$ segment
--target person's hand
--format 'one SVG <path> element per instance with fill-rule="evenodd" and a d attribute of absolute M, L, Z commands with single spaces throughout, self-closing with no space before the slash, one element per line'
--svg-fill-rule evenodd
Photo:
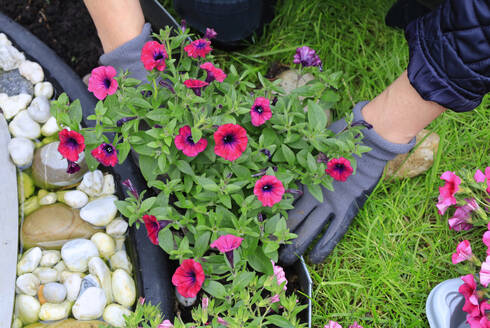
<path fill-rule="evenodd" d="M 302 255 L 317 236 L 321 234 L 321 237 L 310 252 L 309 258 L 312 263 L 320 263 L 329 254 L 344 235 L 352 221 L 380 179 L 387 161 L 399 154 L 406 153 L 413 147 L 415 140 L 407 144 L 397 144 L 386 141 L 373 130 L 365 128 L 363 132 L 364 136 L 363 143 L 372 149 L 360 158 L 356 157 L 357 169 L 355 174 L 348 177 L 346 181 L 333 181 L 334 192 L 323 188 L 324 201 L 319 203 L 304 186 L 304 194 L 294 203 L 294 209 L 289 211 L 287 223 L 290 230 L 299 236 L 290 244 L 285 246 L 280 253 L 280 261 L 286 265 L 292 264 Z M 362 102 L 354 107 L 354 121 L 365 120 L 360 111 L 367 102 Z M 329 128 L 335 133 L 342 131 L 347 125 L 343 119 L 332 124 Z"/>

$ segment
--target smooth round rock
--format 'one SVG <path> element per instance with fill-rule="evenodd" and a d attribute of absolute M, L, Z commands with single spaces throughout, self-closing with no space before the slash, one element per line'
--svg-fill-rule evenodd
<path fill-rule="evenodd" d="M 45 123 L 51 117 L 50 110 L 50 104 L 49 100 L 45 97 L 44 96 L 40 96 L 34 98 L 31 103 L 27 109 L 28 113 L 33 120 L 39 123 Z"/>
<path fill-rule="evenodd" d="M 40 320 L 47 321 L 52 321 L 65 319 L 69 316 L 71 308 L 71 302 L 65 301 L 61 303 L 46 303 L 42 305 L 40 309 L 39 316 Z"/>
<path fill-rule="evenodd" d="M 126 307 L 130 307 L 134 304 L 136 297 L 136 289 L 134 281 L 130 275 L 124 270 L 120 269 L 116 269 L 112 275 L 112 288 L 114 300 L 118 303 Z"/>
<path fill-rule="evenodd" d="M 61 273 L 67 269 L 63 261 L 59 261 L 53 268 L 54 269 L 59 273 L 59 278 L 61 275 Z"/>
<path fill-rule="evenodd" d="M 18 68 L 25 60 L 25 56 L 10 43 L 10 41 L 6 42 L 2 41 L 3 45 L 0 45 L 0 68 L 5 71 L 9 71 Z"/>
<path fill-rule="evenodd" d="M 105 322 L 97 320 L 80 321 L 72 318 L 69 318 L 64 320 L 53 323 L 40 323 L 32 324 L 28 326 L 25 326 L 25 328 L 98 328 L 106 324 Z"/>
<path fill-rule="evenodd" d="M 51 193 L 48 193 L 41 198 L 39 198 L 39 204 L 42 205 L 50 205 L 56 203 L 57 199 L 57 194 L 53 192 L 49 192 Z"/>
<path fill-rule="evenodd" d="M 6 119 L 9 120 L 19 113 L 22 110 L 26 109 L 28 105 L 32 100 L 32 96 L 28 94 L 21 94 L 14 96 L 10 97 L 3 93 L 0 93 L 0 108 L 3 112 Z"/>
<path fill-rule="evenodd" d="M 104 182 L 104 176 L 100 170 L 96 170 L 94 171 L 85 173 L 82 180 L 80 185 L 76 188 L 84 192 L 91 197 L 97 197 L 101 195 L 103 190 Z"/>
<path fill-rule="evenodd" d="M 33 272 L 39 279 L 41 283 L 42 284 L 46 284 L 51 282 L 55 282 L 59 279 L 59 275 L 58 271 L 52 268 L 46 267 L 37 267 Z"/>
<path fill-rule="evenodd" d="M 128 224 L 127 221 L 121 218 L 117 218 L 112 221 L 106 226 L 106 233 L 111 236 L 114 237 L 119 237 L 123 236 L 126 232 L 128 228 Z"/>
<path fill-rule="evenodd" d="M 94 243 L 89 240 L 85 239 L 76 239 L 67 242 L 63 246 L 61 250 L 61 255 L 64 262 L 67 267 L 70 271 L 81 272 L 85 272 L 88 267 L 88 262 L 90 258 L 99 256 L 99 253 Z"/>
<path fill-rule="evenodd" d="M 99 252 L 99 253 L 103 258 L 108 259 L 115 253 L 115 242 L 113 238 L 107 234 L 102 232 L 97 232 L 92 236 L 90 240 L 95 244 Z"/>
<path fill-rule="evenodd" d="M 24 324 L 28 324 L 33 323 L 39 320 L 39 312 L 41 306 L 39 302 L 35 297 L 27 295 L 17 295 L 15 302 L 15 313 L 18 317 Z"/>
<path fill-rule="evenodd" d="M 41 134 L 41 129 L 39 124 L 31 118 L 27 111 L 28 110 L 22 110 L 17 114 L 9 124 L 9 130 L 12 135 L 16 137 L 22 137 L 27 138 L 33 140 L 38 138 Z"/>
<path fill-rule="evenodd" d="M 23 326 L 23 325 L 22 321 L 18 318 L 17 317 L 13 320 L 11 328 L 22 328 Z"/>
<path fill-rule="evenodd" d="M 42 291 L 44 299 L 49 303 L 54 303 L 58 304 L 63 302 L 65 300 L 67 293 L 67 291 L 64 285 L 56 282 L 51 282 L 53 283 L 47 283 L 44 287 Z"/>
<path fill-rule="evenodd" d="M 21 232 L 23 242 L 26 247 L 39 246 L 50 249 L 58 249 L 69 240 L 79 238 L 89 238 L 97 231 L 91 225 L 81 219 L 79 215 L 79 210 L 73 209 L 60 203 L 41 207 L 27 216 L 24 221 Z"/>
<path fill-rule="evenodd" d="M 82 279 L 82 283 L 81 283 L 79 295 L 83 294 L 85 290 L 91 287 L 94 287 L 101 288 L 101 285 L 98 279 L 95 275 L 91 274 L 88 274 Z"/>
<path fill-rule="evenodd" d="M 125 250 L 120 250 L 115 253 L 115 254 L 111 256 L 110 261 L 110 265 L 112 270 L 121 269 L 125 270 L 129 273 L 133 272 L 132 271 L 132 265 L 127 254 Z"/>
<path fill-rule="evenodd" d="M 103 315 L 103 319 L 109 324 L 115 327 L 126 327 L 124 316 L 129 316 L 132 312 L 126 308 L 118 304 L 109 304 L 105 309 Z"/>
<path fill-rule="evenodd" d="M 31 296 L 35 296 L 36 295 L 40 285 L 40 281 L 38 277 L 32 273 L 25 273 L 27 274 L 20 275 L 16 280 L 16 290 L 18 294 L 23 294 Z"/>
<path fill-rule="evenodd" d="M 118 200 L 116 196 L 105 196 L 94 200 L 90 202 L 86 205 L 80 210 L 80 217 L 84 220 L 96 226 L 104 226 L 111 222 L 115 217 L 117 213 L 117 208 L 114 201 Z"/>
<path fill-rule="evenodd" d="M 84 206 L 88 203 L 88 196 L 83 192 L 79 190 L 71 190 L 64 193 L 64 202 L 71 207 L 74 208 L 78 209 L 83 207 Z"/>
<path fill-rule="evenodd" d="M 80 157 L 77 162 L 80 167 L 80 171 L 73 174 L 69 174 L 66 172 L 68 165 L 67 160 L 62 157 L 58 150 L 59 142 L 52 142 L 36 150 L 34 156 L 32 167 L 32 176 L 36 185 L 42 188 L 49 189 L 55 189 L 73 185 L 80 181 L 85 173 L 88 169 L 84 159 L 84 152 L 80 153 Z"/>
<path fill-rule="evenodd" d="M 42 252 L 42 257 L 40 262 L 40 266 L 47 267 L 51 267 L 58 263 L 61 259 L 61 255 L 59 250 L 45 250 L 43 251 Z"/>
<path fill-rule="evenodd" d="M 32 97 L 33 91 L 33 85 L 30 81 L 25 78 L 20 74 L 18 69 L 7 71 L 0 71 L 0 93 L 4 93 L 10 96 L 14 96 L 22 93 L 31 95 Z"/>
<path fill-rule="evenodd" d="M 100 288 L 94 287 L 90 287 L 84 291 L 76 301 L 72 309 L 73 315 L 76 319 L 81 320 L 91 320 L 96 319 L 103 315 L 104 309 L 106 305 L 106 299 L 104 291 Z"/>
<path fill-rule="evenodd" d="M 57 133 L 60 129 L 55 118 L 51 116 L 41 128 L 41 134 L 44 136 L 48 137 L 53 135 Z"/>
<path fill-rule="evenodd" d="M 29 139 L 22 137 L 19 137 L 11 139 L 8 145 L 8 150 L 11 158 L 15 165 L 20 168 L 25 168 L 29 167 L 32 163 L 34 152 L 35 146 L 33 142 Z"/>
<path fill-rule="evenodd" d="M 38 266 L 42 257 L 42 252 L 41 248 L 37 247 L 35 247 L 26 251 L 21 258 L 17 265 L 17 274 L 20 275 L 27 273 L 33 272 Z"/>
<path fill-rule="evenodd" d="M 102 192 L 102 195 L 111 195 L 115 193 L 115 184 L 113 175 L 109 174 L 108 174 L 104 176 Z"/>
<path fill-rule="evenodd" d="M 64 279 L 63 280 L 63 284 L 66 290 L 66 297 L 68 301 L 74 302 L 78 296 L 80 289 L 82 281 L 82 279 L 79 273 L 73 273 L 69 275 Z"/>
<path fill-rule="evenodd" d="M 111 304 L 113 300 L 112 289 L 112 285 L 111 287 L 112 281 L 111 272 L 105 263 L 100 257 L 94 257 L 89 260 L 88 265 L 90 274 L 96 276 L 100 282 L 101 286 L 105 293 L 107 302 Z"/>
<path fill-rule="evenodd" d="M 42 68 L 38 63 L 27 60 L 26 60 L 19 65 L 19 70 L 20 74 L 34 84 L 38 83 L 43 81 L 44 77 L 44 73 Z"/>
<path fill-rule="evenodd" d="M 53 96 L 54 90 L 54 89 L 51 83 L 49 82 L 38 82 L 34 87 L 34 95 L 37 97 L 42 96 L 48 99 L 49 99 Z"/>

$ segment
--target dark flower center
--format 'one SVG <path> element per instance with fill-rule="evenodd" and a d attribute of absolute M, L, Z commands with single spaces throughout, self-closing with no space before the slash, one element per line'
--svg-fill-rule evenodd
<path fill-rule="evenodd" d="M 232 134 L 228 134 L 223 137 L 223 142 L 226 144 L 230 144 L 234 142 L 235 140 L 235 136 Z"/>
<path fill-rule="evenodd" d="M 107 78 L 105 78 L 103 82 L 105 87 L 108 88 L 111 86 L 111 79 Z"/>
<path fill-rule="evenodd" d="M 159 60 L 163 58 L 164 57 L 162 53 L 160 52 L 156 53 L 154 56 L 154 60 Z"/>
<path fill-rule="evenodd" d="M 338 163 L 336 164 L 335 165 L 335 170 L 342 172 L 343 172 L 345 168 L 344 164 Z"/>
<path fill-rule="evenodd" d="M 207 43 L 200 41 L 202 42 L 198 42 L 196 45 L 196 48 L 201 49 L 205 48 L 206 44 Z"/>
<path fill-rule="evenodd" d="M 260 114 L 263 113 L 263 109 L 262 106 L 258 105 L 255 106 L 255 111 Z"/>
<path fill-rule="evenodd" d="M 66 145 L 73 148 L 78 147 L 79 145 L 76 139 L 75 139 L 71 137 L 66 140 Z"/>
<path fill-rule="evenodd" d="M 263 186 L 262 189 L 264 192 L 268 192 L 272 191 L 273 187 L 271 184 L 267 184 Z"/>
<path fill-rule="evenodd" d="M 455 193 L 456 187 L 454 183 L 452 182 L 448 182 L 449 190 L 449 192 L 451 195 Z"/>
<path fill-rule="evenodd" d="M 195 144 L 193 140 L 192 135 L 188 135 L 190 136 L 187 136 L 186 140 L 189 144 L 193 145 Z"/>
<path fill-rule="evenodd" d="M 192 283 L 195 283 L 196 281 L 196 276 L 195 272 L 191 270 L 191 271 L 186 272 L 185 275 L 187 277 L 191 279 Z"/>
<path fill-rule="evenodd" d="M 106 153 L 111 154 L 114 150 L 113 146 L 109 144 L 106 144 L 103 148 L 103 149 Z"/>

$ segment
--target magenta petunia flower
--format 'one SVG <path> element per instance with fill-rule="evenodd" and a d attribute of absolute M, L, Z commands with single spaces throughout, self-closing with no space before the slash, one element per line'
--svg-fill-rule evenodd
<path fill-rule="evenodd" d="M 92 156 L 105 166 L 111 166 L 113 167 L 118 163 L 117 152 L 115 148 L 112 144 L 107 143 L 103 143 L 91 151 Z"/>
<path fill-rule="evenodd" d="M 325 328 L 342 328 L 342 326 L 336 322 L 332 321 L 331 322 L 330 320 L 328 324 L 323 327 Z"/>
<path fill-rule="evenodd" d="M 193 138 L 192 140 L 191 128 L 187 125 L 179 129 L 179 134 L 175 137 L 174 141 L 176 148 L 180 150 L 187 156 L 192 157 L 196 156 L 203 151 L 204 151 L 207 145 L 207 139 L 202 138 L 197 142 L 195 144 Z"/>
<path fill-rule="evenodd" d="M 187 298 L 196 297 L 202 286 L 204 282 L 205 278 L 204 272 L 201 264 L 192 259 L 185 259 L 182 263 L 177 269 L 172 277 L 172 283 L 176 286 L 178 291 L 180 295 Z"/>
<path fill-rule="evenodd" d="M 211 243 L 210 247 L 215 248 L 216 248 L 222 253 L 226 253 L 232 251 L 240 246 L 243 240 L 244 239 L 239 237 L 229 234 L 221 236 L 219 238 L 212 243 Z"/>
<path fill-rule="evenodd" d="M 73 174 L 81 170 L 80 166 L 75 162 L 73 162 L 69 160 L 67 160 L 68 164 L 67 171 L 65 171 L 69 174 Z"/>
<path fill-rule="evenodd" d="M 484 300 L 475 308 L 474 309 L 472 313 L 467 315 L 466 319 L 471 328 L 486 328 L 490 327 L 490 321 L 487 316 L 488 309 L 489 311 L 490 309 L 490 304 L 486 301 L 488 300 Z"/>
<path fill-rule="evenodd" d="M 253 105 L 252 105 L 250 113 L 251 117 L 251 121 L 254 126 L 259 126 L 263 124 L 272 117 L 272 111 L 271 113 L 270 103 L 269 99 L 263 97 L 260 97 L 256 98 Z"/>
<path fill-rule="evenodd" d="M 154 245 L 158 245 L 159 243 L 158 238 L 158 234 L 161 229 L 163 229 L 156 217 L 152 215 L 144 215 L 142 219 L 143 219 L 145 226 L 147 230 L 147 234 L 150 240 Z"/>
<path fill-rule="evenodd" d="M 276 281 L 279 286 L 283 284 L 285 282 L 284 287 L 283 285 L 283 290 L 287 291 L 287 283 L 288 283 L 284 270 L 281 266 L 275 265 L 274 261 L 271 260 L 273 266 L 273 270 Z"/>
<path fill-rule="evenodd" d="M 484 244 L 488 247 L 490 247 L 490 231 L 486 231 L 483 235 L 482 240 Z"/>
<path fill-rule="evenodd" d="M 146 70 L 150 71 L 155 68 L 159 71 L 163 71 L 165 69 L 166 65 L 165 59 L 169 58 L 164 45 L 159 43 L 155 41 L 149 41 L 145 43 L 142 49 L 140 58 Z"/>
<path fill-rule="evenodd" d="M 482 263 L 480 273 L 479 272 L 480 278 L 480 282 L 484 287 L 488 287 L 488 285 L 490 282 L 490 256 L 487 256 L 486 261 Z"/>
<path fill-rule="evenodd" d="M 454 214 L 448 221 L 450 229 L 457 231 L 468 230 L 474 226 L 469 222 L 471 218 L 471 213 L 479 208 L 479 205 L 477 204 L 475 199 L 465 199 L 466 203 L 462 206 L 456 207 Z"/>
<path fill-rule="evenodd" d="M 185 81 L 184 80 L 184 84 L 187 88 L 192 89 L 197 96 L 201 96 L 201 88 L 202 88 L 208 85 L 209 83 L 200 80 L 194 79 L 189 79 Z"/>
<path fill-rule="evenodd" d="M 456 204 L 457 202 L 456 198 L 453 196 L 459 191 L 459 187 L 461 180 L 455 173 L 450 171 L 447 171 L 442 174 L 440 178 L 446 182 L 444 186 L 439 188 L 440 194 L 438 198 L 438 202 L 436 206 L 437 206 L 439 214 L 444 214 L 447 209 L 451 206 Z"/>
<path fill-rule="evenodd" d="M 270 301 L 271 304 L 275 303 L 280 302 L 280 298 L 279 294 L 275 294 L 274 296 L 270 297 L 269 301 Z"/>
<path fill-rule="evenodd" d="M 275 204 L 281 201 L 283 195 L 285 191 L 284 187 L 281 181 L 274 176 L 268 175 L 263 175 L 255 184 L 254 189 L 254 193 L 261 202 L 263 206 L 267 206 L 271 207 Z"/>
<path fill-rule="evenodd" d="M 476 289 L 477 286 L 473 274 L 469 274 L 461 277 L 464 282 L 458 289 L 459 293 L 463 295 L 465 299 L 465 303 L 462 309 L 467 313 L 474 316 L 479 314 L 479 301 Z"/>
<path fill-rule="evenodd" d="M 71 131 L 64 129 L 58 133 L 58 135 L 60 142 L 58 146 L 58 150 L 60 154 L 70 162 L 76 162 L 79 158 L 79 154 L 85 149 L 84 138 L 81 134 L 75 131 Z"/>
<path fill-rule="evenodd" d="M 213 82 L 215 80 L 222 83 L 227 76 L 221 69 L 215 67 L 212 63 L 208 62 L 206 62 L 202 64 L 201 63 L 200 68 L 206 70 L 207 74 L 206 82 L 209 83 Z"/>
<path fill-rule="evenodd" d="M 342 157 L 338 158 L 332 158 L 332 159 L 328 161 L 326 170 L 325 171 L 328 175 L 332 176 L 335 180 L 345 182 L 349 176 L 353 173 L 353 170 L 351 166 L 350 161 Z"/>
<path fill-rule="evenodd" d="M 231 124 L 225 124 L 220 126 L 214 134 L 215 146 L 214 150 L 216 155 L 222 157 L 226 160 L 233 161 L 239 158 L 246 149 L 248 141 L 248 138 L 245 129 L 239 125 Z"/>
<path fill-rule="evenodd" d="M 88 86 L 88 90 L 93 93 L 97 99 L 101 100 L 105 99 L 107 95 L 111 95 L 115 93 L 118 87 L 118 82 L 113 78 L 118 74 L 114 67 L 110 66 L 101 66 L 92 70 L 89 80 Z"/>
<path fill-rule="evenodd" d="M 349 326 L 349 328 L 364 328 L 355 321 L 352 325 Z"/>
<path fill-rule="evenodd" d="M 198 39 L 185 46 L 184 49 L 187 53 L 189 57 L 195 58 L 200 57 L 204 58 L 212 49 L 210 46 L 211 42 L 209 40 L 203 39 Z"/>
<path fill-rule="evenodd" d="M 458 244 L 458 245 L 455 253 L 452 254 L 452 263 L 455 264 L 468 260 L 473 256 L 471 246 L 469 240 L 465 240 Z"/>
<path fill-rule="evenodd" d="M 159 324 L 157 328 L 173 328 L 174 326 L 171 321 L 170 321 L 167 319 L 165 320 L 161 323 Z"/>
<path fill-rule="evenodd" d="M 474 179 L 477 183 L 481 183 L 484 182 L 486 177 L 485 176 L 483 172 L 479 169 L 477 169 L 474 175 Z"/>
<path fill-rule="evenodd" d="M 296 53 L 294 57 L 293 63 L 297 64 L 301 64 L 303 67 L 312 66 L 317 66 L 321 68 L 322 64 L 322 63 L 319 57 L 316 53 L 316 51 L 312 49 L 307 46 L 303 46 L 296 49 Z"/>
<path fill-rule="evenodd" d="M 206 32 L 205 33 L 204 38 L 210 40 L 214 39 L 217 36 L 217 32 L 212 28 L 206 28 Z"/>

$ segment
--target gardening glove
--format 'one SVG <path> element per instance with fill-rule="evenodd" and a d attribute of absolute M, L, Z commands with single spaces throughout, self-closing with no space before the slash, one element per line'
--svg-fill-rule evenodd
<path fill-rule="evenodd" d="M 304 194 L 294 203 L 294 209 L 289 211 L 287 223 L 290 230 L 299 236 L 292 243 L 285 246 L 280 253 L 280 261 L 285 265 L 291 265 L 302 255 L 317 236 L 322 233 L 323 229 L 327 228 L 310 253 L 309 258 L 312 263 L 320 263 L 325 259 L 344 235 L 352 221 L 380 179 L 387 161 L 392 159 L 397 155 L 406 153 L 411 150 L 415 143 L 415 138 L 407 144 L 394 144 L 384 139 L 372 129 L 364 128 L 362 132 L 364 136 L 363 144 L 371 148 L 370 152 L 364 153 L 361 157 L 355 156 L 357 163 L 357 169 L 355 174 L 348 177 L 345 182 L 333 180 L 334 191 L 330 191 L 322 187 L 324 199 L 321 203 L 310 194 L 307 188 L 303 186 Z M 353 109 L 354 121 L 364 120 L 361 110 L 368 102 L 360 102 Z M 333 123 L 329 128 L 335 133 L 340 133 L 348 124 L 342 119 Z"/>

